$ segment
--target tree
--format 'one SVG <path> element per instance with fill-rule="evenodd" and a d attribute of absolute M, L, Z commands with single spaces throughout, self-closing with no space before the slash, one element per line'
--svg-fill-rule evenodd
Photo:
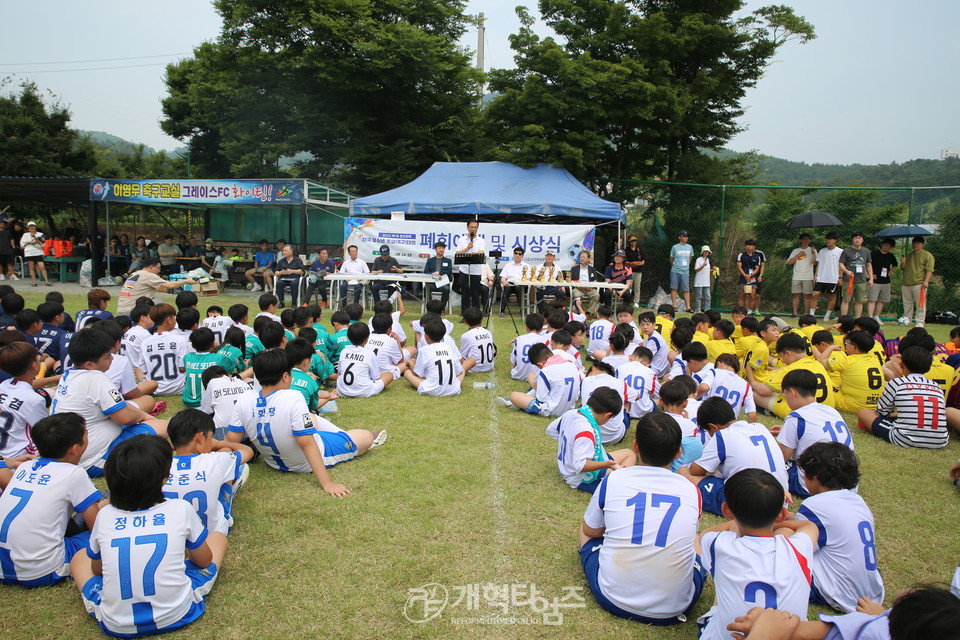
<path fill-rule="evenodd" d="M 217 0 L 216 7 L 224 22 L 219 40 L 199 46 L 192 57 L 167 68 L 168 96 L 163 102 L 165 132 L 189 144 L 198 175 L 275 176 L 279 158 L 309 152 L 313 159 L 298 166 L 299 171 L 361 194 L 396 186 L 413 178 L 435 161 L 471 157 L 475 146 L 476 90 L 481 76 L 470 65 L 468 53 L 456 44 L 468 24 L 461 0 L 410 3 L 399 0 L 277 0 L 269 4 L 246 0 Z"/>
<path fill-rule="evenodd" d="M 649 178 L 665 176 L 669 180 L 685 179 L 686 157 L 700 155 L 701 149 L 718 149 L 739 130 L 736 119 L 743 114 L 741 103 L 747 89 L 755 84 L 779 46 L 793 38 L 805 42 L 814 37 L 813 27 L 782 5 L 761 8 L 742 18 L 733 17 L 744 5 L 740 0 L 577 0 L 539 0 L 540 14 L 560 39 L 538 37 L 532 30 L 533 20 L 523 7 L 517 10 L 524 26 L 510 39 L 518 69 L 491 71 L 490 90 L 501 94 L 487 109 L 485 120 L 490 139 L 496 141 L 495 156 L 527 166 L 547 161 L 562 165 L 581 179 L 589 181 L 597 194 L 625 202 L 634 194 L 621 183 L 609 183 L 607 178 Z"/>

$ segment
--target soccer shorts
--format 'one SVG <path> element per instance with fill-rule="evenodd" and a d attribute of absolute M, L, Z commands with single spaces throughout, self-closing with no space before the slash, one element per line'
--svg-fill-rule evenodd
<path fill-rule="evenodd" d="M 823 282 L 817 282 L 814 286 L 814 291 L 830 295 L 837 293 L 838 283 Z"/>
<path fill-rule="evenodd" d="M 527 413 L 534 415 L 541 415 L 541 405 L 536 399 L 532 399 L 524 411 Z"/>
<path fill-rule="evenodd" d="M 786 469 L 788 477 L 788 487 L 790 492 L 797 497 L 804 498 L 810 497 L 808 491 L 804 489 L 800 482 L 799 475 L 799 468 L 794 460 L 786 462 Z"/>
<path fill-rule="evenodd" d="M 109 446 L 103 457 L 87 470 L 88 476 L 92 478 L 103 476 L 103 468 L 106 460 L 115 447 L 124 441 L 139 435 L 156 435 L 155 430 L 150 426 L 143 423 L 129 425 L 124 427 L 121 433 Z"/>
<path fill-rule="evenodd" d="M 721 505 L 725 502 L 724 489 L 724 480 L 716 476 L 707 476 L 700 481 L 697 486 L 701 493 L 703 510 L 719 515 L 722 515 Z"/>
<path fill-rule="evenodd" d="M 318 431 L 315 436 L 321 449 L 325 467 L 330 468 L 340 463 L 349 461 L 353 459 L 357 456 L 357 446 L 345 431 Z"/>
<path fill-rule="evenodd" d="M 2 568 L 2 576 L 0 576 L 0 584 L 15 585 L 27 588 L 34 588 L 54 585 L 70 577 L 70 568 L 69 564 L 73 556 L 80 551 L 86 549 L 89 543 L 90 531 L 85 531 L 77 535 L 64 538 L 64 564 L 57 570 L 39 578 L 28 580 L 21 580 L 17 578 L 9 555 L 9 551 L 5 549 L 0 549 L 0 568 Z"/>
<path fill-rule="evenodd" d="M 183 627 L 199 619 L 205 611 L 205 604 L 203 600 L 193 603 L 184 616 L 172 624 L 159 628 L 153 622 L 152 608 L 149 602 L 132 604 L 137 625 L 137 634 L 125 634 L 112 631 L 100 620 L 99 612 L 102 599 L 103 576 L 94 576 L 85 583 L 80 591 L 86 611 L 97 620 L 102 631 L 109 636 L 124 638 L 135 638 L 169 632 Z M 218 567 L 212 562 L 209 567 L 202 569 L 189 560 L 185 560 L 185 574 L 190 580 L 194 593 L 204 599 L 217 579 Z"/>
<path fill-rule="evenodd" d="M 782 393 L 777 396 L 772 409 L 773 413 L 782 420 L 785 420 L 792 410 L 786 402 L 783 394 Z"/>
<path fill-rule="evenodd" d="M 888 442 L 892 442 L 891 437 L 892 430 L 896 425 L 895 419 L 883 416 L 879 416 L 870 426 L 870 430 L 874 435 L 887 441 Z"/>
<path fill-rule="evenodd" d="M 590 590 L 598 604 L 605 610 L 619 617 L 647 624 L 659 626 L 666 626 L 684 622 L 700 598 L 707 575 L 699 556 L 696 556 L 693 574 L 694 592 L 690 603 L 682 613 L 668 618 L 652 618 L 626 611 L 610 601 L 603 593 L 599 584 L 599 570 L 600 566 L 599 553 L 604 541 L 602 538 L 588 540 L 579 551 L 581 562 Z"/>

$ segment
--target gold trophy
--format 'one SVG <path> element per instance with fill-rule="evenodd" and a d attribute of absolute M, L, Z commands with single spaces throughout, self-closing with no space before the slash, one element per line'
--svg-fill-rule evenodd
<path fill-rule="evenodd" d="M 545 266 L 541 266 L 540 268 L 538 280 L 540 282 L 546 282 L 547 271 Z"/>
<path fill-rule="evenodd" d="M 522 281 L 527 281 L 528 279 L 528 268 L 526 265 L 522 267 L 521 278 Z"/>
<path fill-rule="evenodd" d="M 547 279 L 548 283 L 554 281 L 554 276 L 555 268 L 552 264 L 550 267 L 549 274 Z"/>
<path fill-rule="evenodd" d="M 572 272 L 570 271 L 564 271 L 563 274 L 562 278 L 562 282 L 568 284 L 572 282 Z"/>

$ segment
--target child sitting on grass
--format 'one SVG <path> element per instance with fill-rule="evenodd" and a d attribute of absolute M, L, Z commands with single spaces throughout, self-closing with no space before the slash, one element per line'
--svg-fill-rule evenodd
<path fill-rule="evenodd" d="M 205 611 L 204 599 L 213 586 L 226 553 L 227 541 L 222 533 L 208 532 L 191 504 L 183 500 L 164 498 L 163 489 L 170 472 L 173 457 L 170 444 L 160 436 L 143 435 L 123 442 L 109 455 L 105 472 L 111 503 L 102 508 L 90 534 L 89 547 L 75 555 L 71 563 L 71 572 L 88 613 L 97 620 L 106 635 L 130 638 L 169 632 L 183 627 L 198 619 Z"/>
<path fill-rule="evenodd" d="M 475 363 L 472 359 L 467 359 L 466 366 L 461 365 L 459 352 L 445 341 L 446 329 L 441 321 L 434 319 L 425 323 L 422 327 L 423 334 L 426 344 L 419 348 L 416 359 L 412 361 L 412 366 L 403 371 L 404 379 L 422 395 L 445 396 L 459 395 L 461 389 L 461 385 L 467 369 Z"/>
<path fill-rule="evenodd" d="M 369 337 L 370 329 L 365 323 L 358 322 L 350 325 L 347 332 L 351 345 L 344 348 L 340 354 L 338 369 L 337 388 L 338 395 L 344 397 L 369 397 L 379 394 L 395 379 L 392 371 L 381 371 L 377 355 L 365 346 Z"/>
<path fill-rule="evenodd" d="M 247 381 L 231 375 L 229 371 L 219 366 L 212 366 L 202 372 L 201 379 L 204 388 L 200 410 L 213 417 L 215 426 L 214 439 L 223 441 L 226 437 L 226 431 L 233 413 L 234 404 L 244 393 L 254 393 Z"/>
<path fill-rule="evenodd" d="M 69 562 L 74 555 L 86 548 L 90 535 L 89 531 L 66 537 L 67 526 L 74 511 L 79 514 L 88 528 L 92 528 L 100 508 L 98 503 L 103 497 L 78 463 L 86 447 L 86 436 L 83 418 L 75 413 L 63 413 L 41 419 L 32 428 L 32 437 L 41 458 L 21 463 L 0 497 L 0 557 L 5 558 L 0 583 L 31 588 L 56 584 L 69 576 Z"/>
<path fill-rule="evenodd" d="M 546 344 L 537 343 L 529 348 L 529 362 L 539 370 L 536 376 L 534 388 L 530 393 L 512 392 L 509 397 L 498 397 L 496 401 L 499 406 L 517 408 L 533 415 L 550 416 L 560 416 L 576 406 L 580 396 L 580 386 L 581 376 L 575 364 L 566 361 L 546 366 L 553 353 Z"/>
<path fill-rule="evenodd" d="M 203 371 L 211 366 L 232 367 L 237 362 L 225 354 L 216 351 L 217 345 L 215 336 L 212 330 L 206 327 L 202 327 L 193 331 L 190 337 L 190 342 L 195 352 L 184 354 L 183 359 L 185 374 L 185 382 L 182 395 L 184 407 L 197 408 L 201 405 L 203 392 L 202 375 Z"/>

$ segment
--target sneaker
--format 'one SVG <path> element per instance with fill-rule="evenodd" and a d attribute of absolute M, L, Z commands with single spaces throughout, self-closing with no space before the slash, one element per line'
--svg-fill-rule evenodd
<path fill-rule="evenodd" d="M 2 281 L 6 279 L 4 274 L 0 274 L 0 281 Z"/>
<path fill-rule="evenodd" d="M 504 397 L 497 397 L 495 401 L 498 406 L 505 407 L 514 407 L 513 403 L 508 398 Z"/>
<path fill-rule="evenodd" d="M 925 325 L 925 323 L 923 322 L 917 322 L 916 325 L 917 328 L 923 328 Z"/>
<path fill-rule="evenodd" d="M 829 322 L 830 318 L 830 313 L 831 312 L 827 311 L 824 316 L 823 319 L 824 323 Z"/>
<path fill-rule="evenodd" d="M 638 309 L 640 308 L 640 304 L 638 303 L 634 303 L 633 306 L 634 308 Z"/>
<path fill-rule="evenodd" d="M 284 302 L 279 302 L 277 306 L 277 308 L 281 308 L 281 309 L 286 307 L 286 306 Z"/>
<path fill-rule="evenodd" d="M 16 274 L 12 274 L 10 277 L 10 279 L 15 280 L 19 280 L 19 278 Z"/>
<path fill-rule="evenodd" d="M 500 318 L 498 319 L 504 319 L 505 317 L 505 316 L 504 312 L 500 312 L 498 317 Z"/>
<path fill-rule="evenodd" d="M 249 476 L 249 464 L 242 464 L 241 467 L 241 474 L 239 478 L 235 481 L 232 487 L 232 494 L 235 495 L 243 487 Z"/>
<path fill-rule="evenodd" d="M 372 443 L 369 448 L 373 449 L 380 446 L 386 442 L 388 435 L 386 429 L 378 431 Z"/>
<path fill-rule="evenodd" d="M 250 290 L 254 292 L 259 292 L 265 290 L 258 284 L 254 284 L 252 289 Z"/>

